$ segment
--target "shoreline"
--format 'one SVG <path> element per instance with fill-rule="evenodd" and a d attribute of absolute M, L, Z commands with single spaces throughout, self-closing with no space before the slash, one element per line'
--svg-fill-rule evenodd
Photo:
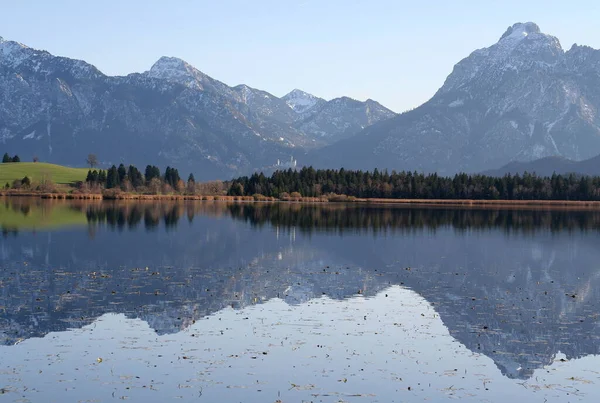
<path fill-rule="evenodd" d="M 306 197 L 283 199 L 263 196 L 259 197 L 249 196 L 230 196 L 222 195 L 218 196 L 186 195 L 175 194 L 167 195 L 130 194 L 106 195 L 96 193 L 90 194 L 26 192 L 0 192 L 0 197 L 27 197 L 56 200 L 83 200 L 106 201 L 208 201 L 277 203 L 275 202 L 294 203 L 337 204 L 341 203 L 375 205 L 396 205 L 432 207 L 490 207 L 513 208 L 530 207 L 573 208 L 600 209 L 600 201 L 547 200 L 484 200 L 436 199 L 389 199 L 369 198 L 339 197 L 331 201 L 325 197 Z"/>
<path fill-rule="evenodd" d="M 435 206 L 463 206 L 467 207 L 474 206 L 537 206 L 545 206 L 566 207 L 575 206 L 600 208 L 600 201 L 585 201 L 563 200 L 500 200 L 450 199 L 356 199 L 355 202 L 371 203 L 378 204 L 415 204 Z"/>
<path fill-rule="evenodd" d="M 278 201 L 279 199 L 265 197 L 260 200 L 256 200 L 251 196 L 238 197 L 234 196 L 223 196 L 184 195 L 179 194 L 159 195 L 137 194 L 126 193 L 114 195 L 107 195 L 96 193 L 81 194 L 67 193 L 63 192 L 59 193 L 29 192 L 12 192 L 0 192 L 0 197 L 27 197 L 57 200 L 88 200 L 121 201 L 129 200 L 138 201 L 194 201 Z"/>

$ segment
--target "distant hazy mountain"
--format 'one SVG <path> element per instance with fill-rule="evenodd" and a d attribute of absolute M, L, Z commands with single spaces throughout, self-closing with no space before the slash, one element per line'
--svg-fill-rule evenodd
<path fill-rule="evenodd" d="M 335 144 L 335 141 L 351 137 L 357 133 L 357 126 L 362 129 L 380 121 L 388 119 L 394 115 L 387 109 L 380 104 L 370 99 L 365 102 L 361 102 L 347 97 L 341 97 L 325 103 L 319 103 L 311 108 L 304 112 L 305 117 L 296 123 L 295 127 L 302 132 L 316 139 L 321 139 L 322 141 Z"/>
<path fill-rule="evenodd" d="M 147 72 L 120 77 L 106 76 L 95 67 L 83 61 L 60 57 L 0 38 L 0 148 L 25 160 L 36 156 L 45 161 L 82 166 L 88 153 L 95 153 L 103 164 L 120 163 L 174 165 L 183 170 L 193 170 L 199 178 L 228 177 L 258 169 L 268 169 L 278 161 L 300 156 L 307 150 L 331 144 L 338 139 L 352 135 L 368 125 L 396 114 L 373 101 L 359 102 L 343 98 L 329 102 L 297 90 L 282 98 L 244 85 L 232 87 L 212 78 L 180 59 L 162 56 Z"/>
<path fill-rule="evenodd" d="M 487 48 L 477 50 L 456 65 L 442 87 L 428 102 L 416 109 L 370 127 L 349 139 L 315 152 L 313 161 L 317 164 L 335 167 L 364 168 L 384 167 L 388 169 L 434 171 L 449 174 L 461 171 L 478 172 L 516 160 L 528 161 L 551 156 L 559 156 L 574 160 L 583 160 L 600 154 L 600 50 L 575 45 L 565 53 L 556 37 L 542 33 L 535 23 L 519 23 L 508 28 L 497 43 Z"/>
<path fill-rule="evenodd" d="M 600 176 L 600 156 L 581 161 L 575 161 L 560 157 L 547 157 L 528 162 L 511 162 L 498 169 L 485 171 L 484 174 L 491 176 L 503 176 L 507 174 L 521 174 L 525 172 L 535 173 L 541 176 L 550 176 L 555 173 L 558 174 L 568 174 L 572 173 L 576 174 L 596 176 Z"/>

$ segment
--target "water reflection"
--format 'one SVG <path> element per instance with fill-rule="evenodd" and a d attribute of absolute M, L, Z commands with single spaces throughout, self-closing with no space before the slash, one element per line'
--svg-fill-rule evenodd
<path fill-rule="evenodd" d="M 411 289 L 430 302 L 450 334 L 471 351 L 489 356 L 507 378 L 530 379 L 536 370 L 551 364 L 559 352 L 571 359 L 600 353 L 600 287 L 599 212 L 581 211 L 435 209 L 342 205 L 187 203 L 67 203 L 7 200 L 0 216 L 3 228 L 9 222 L 18 236 L 6 236 L 0 243 L 0 343 L 7 345 L 51 332 L 86 326 L 109 312 L 145 320 L 158 335 L 177 334 L 200 320 L 230 307 L 240 309 L 278 298 L 293 306 L 325 296 L 340 301 L 360 294 L 361 298 L 385 294 L 393 285 Z M 28 217 L 41 209 L 40 217 L 53 217 L 48 228 L 20 226 L 14 216 Z M 65 217 L 76 223 L 57 231 L 56 222 Z M 71 220 L 73 215 L 84 218 L 83 223 Z M 62 208 L 59 215 L 49 212 Z"/>
<path fill-rule="evenodd" d="M 435 229 L 450 226 L 458 230 L 476 229 L 481 230 L 497 229 L 531 233 L 537 231 L 596 231 L 600 229 L 600 211 L 588 209 L 575 210 L 561 209 L 456 208 L 438 207 L 412 207 L 387 205 L 343 204 L 248 203 L 206 202 L 131 202 L 49 201 L 30 198 L 5 198 L 0 206 L 0 226 L 5 233 L 16 233 L 20 230 L 41 229 L 57 229 L 64 226 L 82 225 L 86 223 L 91 227 L 105 225 L 112 229 L 135 229 L 142 224 L 145 229 L 152 230 L 162 226 L 167 229 L 175 229 L 183 216 L 188 223 L 193 222 L 195 216 L 228 217 L 244 221 L 258 228 L 268 225 L 284 229 L 295 229 L 308 233 L 317 231 L 336 232 L 369 230 L 374 232 L 385 231 Z"/>
<path fill-rule="evenodd" d="M 81 211 L 74 208 L 70 203 L 58 202 L 50 202 L 35 198 L 5 198 L 0 200 L 0 228 L 4 236 L 12 235 L 16 235 L 19 230 L 46 230 L 63 228 L 65 227 L 85 225 L 86 221 L 85 216 L 81 214 Z"/>

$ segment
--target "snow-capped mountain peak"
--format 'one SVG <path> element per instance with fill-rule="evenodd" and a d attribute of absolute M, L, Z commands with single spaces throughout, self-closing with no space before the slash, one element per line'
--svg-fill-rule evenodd
<path fill-rule="evenodd" d="M 310 110 L 318 104 L 324 102 L 324 100 L 313 95 L 298 89 L 294 89 L 289 93 L 281 98 L 286 102 L 289 107 L 297 113 L 304 113 Z"/>
<path fill-rule="evenodd" d="M 152 66 L 150 70 L 143 74 L 148 77 L 182 84 L 192 89 L 201 90 L 211 90 L 226 96 L 232 96 L 232 89 L 225 84 L 212 78 L 180 58 L 163 56 Z"/>
<path fill-rule="evenodd" d="M 193 69 L 193 67 L 183 60 L 176 57 L 163 56 L 154 63 L 149 72 L 150 73 L 156 75 L 164 75 L 176 73 L 180 73 L 184 71 L 189 71 Z"/>
<path fill-rule="evenodd" d="M 306 92 L 299 89 L 293 89 L 290 93 L 286 94 L 286 97 L 299 97 L 312 98 L 316 98 L 315 96 L 311 94 Z"/>
<path fill-rule="evenodd" d="M 557 38 L 547 34 L 542 33 L 538 25 L 532 22 L 525 23 L 517 23 L 508 28 L 497 43 L 488 49 L 490 54 L 497 60 L 507 57 L 517 49 L 524 50 L 524 54 L 528 53 L 533 54 L 543 52 L 548 49 L 558 54 L 564 52 Z"/>
<path fill-rule="evenodd" d="M 21 50 L 34 50 L 21 43 L 14 41 L 7 40 L 0 36 L 0 57 L 6 56 L 10 53 Z"/>
<path fill-rule="evenodd" d="M 527 71 L 538 66 L 554 66 L 562 60 L 564 52 L 557 37 L 542 33 L 538 25 L 531 22 L 526 23 L 517 23 L 509 27 L 498 42 L 489 47 L 476 50 L 456 65 L 453 71 L 448 77 L 440 92 L 446 92 L 465 88 L 465 86 L 478 85 L 483 81 L 495 81 L 498 74 L 507 71 L 520 72 Z"/>
<path fill-rule="evenodd" d="M 30 51 L 31 49 L 24 45 L 18 42 L 5 40 L 4 38 L 0 37 L 0 64 L 7 64 L 15 66 L 19 64 L 31 55 L 26 51 Z"/>
<path fill-rule="evenodd" d="M 53 56 L 47 51 L 31 48 L 19 42 L 6 40 L 2 38 L 0 41 L 0 66 L 4 66 L 10 69 L 18 69 L 43 74 L 47 76 L 54 74 L 58 71 L 67 72 L 74 78 L 81 79 L 97 78 L 103 75 L 96 67 L 83 61 L 64 57 Z"/>
<path fill-rule="evenodd" d="M 183 60 L 175 57 L 162 56 L 158 61 L 154 63 L 150 70 L 146 72 L 146 75 L 153 78 L 176 82 L 192 87 L 202 88 L 201 84 L 205 75 Z"/>
<path fill-rule="evenodd" d="M 528 22 L 526 23 L 516 23 L 507 29 L 500 39 L 500 41 L 504 41 L 517 42 L 525 38 L 530 34 L 535 33 L 542 33 L 538 25 L 532 22 Z"/>

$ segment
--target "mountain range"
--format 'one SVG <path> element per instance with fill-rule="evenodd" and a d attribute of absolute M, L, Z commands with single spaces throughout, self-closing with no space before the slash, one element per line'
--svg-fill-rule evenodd
<path fill-rule="evenodd" d="M 294 157 L 311 149 L 324 146 L 354 134 L 370 124 L 392 117 L 396 114 L 373 100 L 362 102 L 345 97 L 328 101 L 296 89 L 282 98 L 245 85 L 231 87 L 210 77 L 179 58 L 161 57 L 148 71 L 120 77 L 107 76 L 93 66 L 83 61 L 60 57 L 0 38 L 0 141 L 2 148 L 27 160 L 35 155 L 42 160 L 71 165 L 82 165 L 90 152 L 96 154 L 103 165 L 120 163 L 174 165 L 184 170 L 193 170 L 200 179 L 221 178 L 257 170 L 294 163 Z"/>
<path fill-rule="evenodd" d="M 584 46 L 575 45 L 565 53 L 557 38 L 543 33 L 535 23 L 518 23 L 508 28 L 497 43 L 487 48 L 476 50 L 457 64 L 443 85 L 431 99 L 418 108 L 367 128 L 354 137 L 318 151 L 316 161 L 327 166 L 336 167 L 342 164 L 350 168 L 367 168 L 378 167 L 452 174 L 458 172 L 478 172 L 501 166 L 515 160 L 526 161 L 552 156 L 558 156 L 578 161 L 600 155 L 600 51 Z"/>
<path fill-rule="evenodd" d="M 332 168 L 413 170 L 446 174 L 487 171 L 514 161 L 530 161 L 547 157 L 559 157 L 576 161 L 588 159 L 600 154 L 600 50 L 574 45 L 566 52 L 557 38 L 542 32 L 535 23 L 515 23 L 492 46 L 475 51 L 457 64 L 442 86 L 429 101 L 415 109 L 398 115 L 373 100 L 362 102 L 345 97 L 327 101 L 297 89 L 280 98 L 267 92 L 244 85 L 231 87 L 205 74 L 179 58 L 161 57 L 148 71 L 120 77 L 109 77 L 87 62 L 52 55 L 0 37 L 0 147 L 25 159 L 37 156 L 43 160 L 70 165 L 82 165 L 88 153 L 96 153 L 103 165 L 118 163 L 173 165 L 184 171 L 191 170 L 201 179 L 225 178 L 258 170 L 267 171 L 301 165 Z"/>

